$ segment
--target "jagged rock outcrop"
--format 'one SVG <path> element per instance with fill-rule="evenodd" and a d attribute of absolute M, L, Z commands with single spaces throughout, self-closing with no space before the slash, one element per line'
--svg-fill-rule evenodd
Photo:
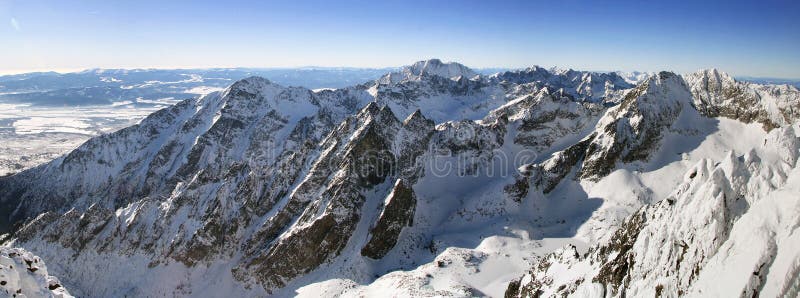
<path fill-rule="evenodd" d="M 0 247 L 0 295 L 7 297 L 38 297 L 61 298 L 73 297 L 64 287 L 57 277 L 49 275 L 45 263 L 38 257 L 23 249 L 17 248 Z"/>
<path fill-rule="evenodd" d="M 727 74 L 716 69 L 707 69 L 685 76 L 694 97 L 694 104 L 701 113 L 710 117 L 725 117 L 742 121 L 748 123 L 754 122 L 762 124 L 765 130 L 769 130 L 795 122 L 800 115 L 800 93 L 796 87 L 789 85 L 761 85 L 738 81 Z"/>

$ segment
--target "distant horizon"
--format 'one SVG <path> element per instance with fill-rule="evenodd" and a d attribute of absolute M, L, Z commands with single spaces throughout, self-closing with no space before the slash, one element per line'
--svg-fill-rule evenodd
<path fill-rule="evenodd" d="M 143 70 L 147 71 L 162 70 L 166 71 L 175 70 L 213 70 L 236 69 L 241 70 L 245 69 L 260 70 L 281 70 L 304 69 L 341 69 L 386 70 L 399 69 L 414 63 L 410 63 L 405 65 L 393 66 L 369 67 L 347 66 L 318 66 L 314 65 L 300 66 L 264 66 L 260 67 L 248 66 L 220 67 L 128 67 L 112 67 L 111 68 L 99 67 L 59 70 L 38 70 L 18 72 L 4 72 L 0 69 L 0 77 L 40 73 L 56 73 L 60 75 L 78 73 L 96 70 Z M 670 70 L 644 71 L 640 70 L 595 70 L 556 66 L 547 66 L 535 64 L 534 65 L 519 67 L 504 67 L 500 66 L 492 67 L 475 67 L 464 65 L 476 71 L 492 70 L 511 71 L 516 70 L 520 70 L 532 67 L 541 67 L 547 69 L 570 69 L 578 71 L 583 71 L 601 73 L 621 72 L 630 73 L 654 73 L 662 71 L 668 71 L 680 74 L 688 74 L 707 69 L 715 69 L 728 74 L 738 79 L 748 79 L 800 81 L 800 77 L 795 78 L 791 77 L 757 76 L 745 74 L 742 75 L 729 73 L 724 69 L 716 67 L 706 68 L 699 68 L 693 71 L 685 72 L 681 72 Z M 441 60 L 447 63 L 453 62 L 460 63 L 457 61 Z"/>
<path fill-rule="evenodd" d="M 7 74 L 43 71 L 72 72 L 87 69 L 132 68 L 183 69 L 244 67 L 251 68 L 295 68 L 307 65 L 330 67 L 386 68 L 411 63 L 420 58 L 435 57 L 477 68 L 521 68 L 538 65 L 594 71 L 614 70 L 652 72 L 665 70 L 682 73 L 715 67 L 735 76 L 800 79 L 800 1 L 777 0 L 753 1 L 697 1 L 682 0 L 663 2 L 622 0 L 613 2 L 520 0 L 490 2 L 474 0 L 454 1 L 384 1 L 346 0 L 333 2 L 320 0 L 276 1 L 165 1 L 144 0 L 133 2 L 92 0 L 72 2 L 47 0 L 39 1 L 0 0 L 0 34 L 4 42 L 0 50 L 0 72 Z"/>

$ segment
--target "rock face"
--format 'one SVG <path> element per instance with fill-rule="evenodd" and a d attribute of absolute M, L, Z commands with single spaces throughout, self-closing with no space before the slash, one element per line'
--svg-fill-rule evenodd
<path fill-rule="evenodd" d="M 69 293 L 62 285 L 58 278 L 49 275 L 45 263 L 38 257 L 23 249 L 15 248 L 0 247 L 0 293 L 5 297 L 40 297 L 63 298 L 73 297 Z"/>
<path fill-rule="evenodd" d="M 402 180 L 397 180 L 393 189 L 387 198 L 383 209 L 374 226 L 370 231 L 370 239 L 361 251 L 361 255 L 376 259 L 383 258 L 396 244 L 400 234 L 405 226 L 409 226 L 413 224 L 413 218 L 416 205 L 416 199 L 412 189 L 406 185 Z"/>
<path fill-rule="evenodd" d="M 599 183 L 620 169 L 648 163 L 663 151 L 665 137 L 672 136 L 687 118 L 726 116 L 708 111 L 724 110 L 732 100 L 729 94 L 671 73 L 659 73 L 633 86 L 618 75 L 533 68 L 483 77 L 463 65 L 433 60 L 419 62 L 359 86 L 316 92 L 302 88 L 280 86 L 258 76 L 241 80 L 224 90 L 196 99 L 189 99 L 149 116 L 137 125 L 89 140 L 76 150 L 45 165 L 0 180 L 0 232 L 8 233 L 8 244 L 27 248 L 46 259 L 74 293 L 83 296 L 237 296 L 294 295 L 297 289 L 320 282 L 345 279 L 359 284 L 338 289 L 332 296 L 370 284 L 401 284 L 413 287 L 437 284 L 428 277 L 408 277 L 398 271 L 456 266 L 474 275 L 481 262 L 496 262 L 495 255 L 468 250 L 495 236 L 512 237 L 511 227 L 566 226 L 566 219 L 545 213 L 569 213 L 573 196 L 557 189 L 569 183 Z M 592 290 L 638 293 L 658 281 L 666 293 L 693 290 L 704 271 L 684 276 L 713 261 L 714 253 L 727 244 L 723 237 L 705 244 L 708 235 L 734 234 L 730 227 L 756 203 L 758 187 L 781 189 L 795 164 L 797 144 L 786 124 L 797 122 L 792 108 L 797 89 L 780 89 L 774 100 L 788 103 L 782 114 L 764 114 L 779 127 L 783 167 L 759 161 L 773 156 L 732 157 L 730 169 L 706 161 L 683 186 L 705 192 L 681 191 L 635 214 L 608 243 L 581 257 L 574 248 L 560 251 L 535 267 L 542 271 L 516 282 L 509 294 L 527 294 Z M 678 229 L 651 241 L 683 241 L 656 268 L 682 262 L 679 277 L 644 279 L 643 254 L 637 254 L 642 232 L 672 224 Z M 696 214 L 698 237 L 679 226 L 687 221 L 672 205 L 709 203 L 703 196 L 725 192 L 714 206 L 691 206 L 707 213 Z M 596 268 L 561 288 L 551 268 L 561 262 Z M 484 295 L 471 285 L 457 283 L 441 291 L 402 291 L 422 295 Z M 726 224 L 701 226 L 718 216 Z M 757 91 L 783 87 L 747 85 Z M 741 172 L 763 178 L 743 180 Z M 648 282 L 633 286 L 638 277 Z"/>
<path fill-rule="evenodd" d="M 687 75 L 686 79 L 694 96 L 694 104 L 701 113 L 710 117 L 720 116 L 739 120 L 748 123 L 753 122 L 760 123 L 767 130 L 793 123 L 800 113 L 800 100 L 796 87 L 789 85 L 762 85 L 745 82 L 740 82 L 735 80 L 727 74 L 714 69 L 700 71 Z"/>

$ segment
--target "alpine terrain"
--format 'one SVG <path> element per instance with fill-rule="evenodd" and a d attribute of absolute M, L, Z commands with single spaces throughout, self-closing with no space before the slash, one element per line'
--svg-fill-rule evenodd
<path fill-rule="evenodd" d="M 158 110 L 135 125 L 89 139 L 78 148 L 50 162 L 0 179 L 0 295 L 67 297 L 197 297 L 326 296 L 658 297 L 699 296 L 724 297 L 796 297 L 800 288 L 800 121 L 800 90 L 793 86 L 740 82 L 714 68 L 684 75 L 668 72 L 628 75 L 535 67 L 483 76 L 464 65 L 433 60 L 421 61 L 363 84 L 335 89 L 314 90 L 283 86 L 261 77 L 242 78 L 226 88 Z"/>

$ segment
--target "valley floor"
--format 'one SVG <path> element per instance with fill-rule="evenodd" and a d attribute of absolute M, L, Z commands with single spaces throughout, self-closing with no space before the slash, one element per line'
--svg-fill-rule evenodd
<path fill-rule="evenodd" d="M 16 173 L 50 161 L 76 148 L 81 144 L 92 137 L 103 133 L 109 133 L 136 123 L 148 115 L 166 105 L 156 105 L 144 107 L 95 106 L 77 107 L 33 107 L 29 105 L 4 103 L 0 102 L 0 148 L 0 176 Z"/>

